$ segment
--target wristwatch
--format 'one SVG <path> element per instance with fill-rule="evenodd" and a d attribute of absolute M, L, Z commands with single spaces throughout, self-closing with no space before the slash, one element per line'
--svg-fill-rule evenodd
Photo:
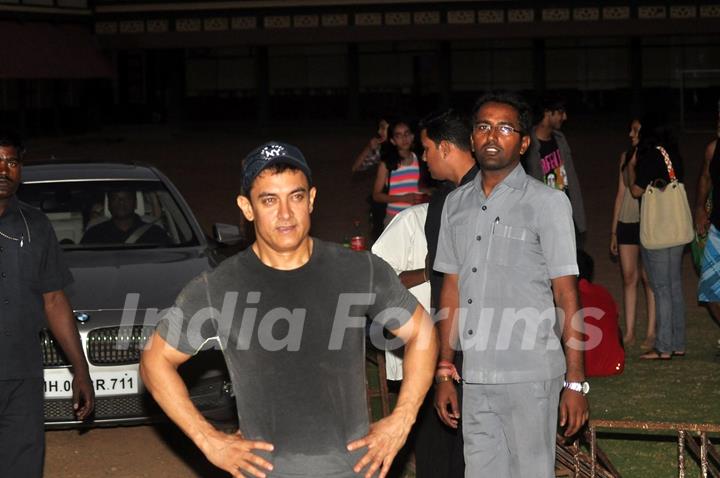
<path fill-rule="evenodd" d="M 587 381 L 579 382 L 571 382 L 563 381 L 563 388 L 565 388 L 583 394 L 584 396 L 588 394 L 590 390 L 590 386 Z"/>

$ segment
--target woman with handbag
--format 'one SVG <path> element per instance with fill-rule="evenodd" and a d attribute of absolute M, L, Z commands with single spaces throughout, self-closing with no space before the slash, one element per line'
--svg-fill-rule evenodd
<path fill-rule="evenodd" d="M 692 220 L 686 194 L 682 182 L 684 172 L 681 155 L 669 128 L 654 116 L 648 116 L 641 121 L 637 154 L 630 161 L 629 172 L 632 195 L 641 200 L 640 234 L 642 259 L 647 271 L 656 302 L 657 331 L 654 349 L 642 355 L 641 359 L 656 360 L 668 360 L 675 356 L 685 356 L 685 307 L 682 288 L 682 256 L 684 247 L 693 237 Z"/>
<path fill-rule="evenodd" d="M 640 259 L 640 210 L 639 201 L 631 195 L 630 188 L 628 165 L 635 154 L 639 140 L 640 123 L 637 118 L 630 123 L 629 137 L 631 141 L 631 147 L 620 155 L 618 187 L 614 206 L 610 246 L 610 251 L 613 256 L 619 257 L 623 283 L 623 295 L 625 326 L 625 334 L 623 338 L 623 344 L 627 347 L 635 343 L 635 323 L 638 293 L 637 286 L 640 281 L 645 291 L 647 307 L 647 329 L 646 338 L 641 345 L 641 350 L 646 353 L 654 348 L 655 336 L 655 299 L 645 269 Z"/>

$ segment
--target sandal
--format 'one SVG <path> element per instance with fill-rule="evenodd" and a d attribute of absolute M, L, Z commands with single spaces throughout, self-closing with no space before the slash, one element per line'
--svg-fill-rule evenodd
<path fill-rule="evenodd" d="M 641 351 L 644 352 L 649 352 L 653 350 L 654 350 L 655 337 L 648 337 L 640 346 Z"/>
<path fill-rule="evenodd" d="M 686 352 L 684 351 L 673 351 L 671 355 L 675 357 L 684 357 L 686 354 Z"/>
<path fill-rule="evenodd" d="M 654 349 L 638 357 L 643 360 L 672 360 L 672 354 L 665 354 L 665 355 L 656 349 Z"/>

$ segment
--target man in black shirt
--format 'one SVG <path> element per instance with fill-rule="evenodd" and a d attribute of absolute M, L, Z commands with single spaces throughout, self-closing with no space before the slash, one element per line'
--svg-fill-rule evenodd
<path fill-rule="evenodd" d="M 470 137 L 472 131 L 467 120 L 451 109 L 444 112 L 430 115 L 422 120 L 419 127 L 423 149 L 422 159 L 426 162 L 432 178 L 443 182 L 441 186 L 431 197 L 428 207 L 425 230 L 428 252 L 426 268 L 402 272 L 400 277 L 404 285 L 410 289 L 429 278 L 431 286 L 431 306 L 433 311 L 437 310 L 444 275 L 432 269 L 437 248 L 441 215 L 445 199 L 455 188 L 472 180 L 479 170 L 471 153 Z M 463 478 L 464 466 L 462 435 L 457 428 L 451 429 L 440 421 L 435 407 L 450 407 L 454 416 L 459 417 L 459 404 L 457 400 L 450 401 L 444 397 L 437 397 L 431 389 L 423 403 L 414 432 L 414 440 L 417 478 Z M 462 353 L 458 353 L 455 362 L 456 368 L 461 368 Z M 438 321 L 438 327 L 442 327 L 444 321 Z M 438 399 L 442 400 L 442 405 L 436 403 Z M 454 424 L 459 427 L 459 420 Z M 461 391 L 458 386 L 458 397 Z M 441 314 L 435 316 L 441 318 Z"/>
<path fill-rule="evenodd" d="M 81 243 L 85 244 L 102 243 L 107 244 L 111 243 L 116 244 L 129 243 L 152 244 L 165 245 L 168 241 L 168 236 L 159 226 L 149 223 L 143 222 L 135 212 L 137 205 L 137 199 L 134 191 L 121 190 L 108 192 L 108 208 L 111 214 L 112 218 L 88 229 L 83 236 Z"/>
<path fill-rule="evenodd" d="M 472 130 L 467 120 L 454 111 L 450 110 L 445 112 L 428 116 L 420 124 L 423 157 L 433 178 L 444 182 L 430 199 L 425 226 L 425 232 L 428 248 L 428 265 L 431 288 L 431 304 L 433 310 L 437 310 L 444 275 L 431 269 L 436 254 L 442 209 L 446 198 L 455 188 L 472 180 L 479 170 L 471 153 L 470 137 Z M 431 391 L 426 398 L 418 418 L 415 442 L 416 468 L 417 478 L 460 478 L 464 476 L 464 465 L 462 435 L 458 429 L 451 429 L 442 424 L 434 407 L 449 406 L 452 410 L 454 415 L 459 417 L 459 404 L 446 401 L 444 397 L 438 397 Z M 461 369 L 461 353 L 457 354 L 455 365 Z M 443 402 L 436 405 L 438 399 Z M 438 327 L 442 326 L 443 322 L 439 322 Z"/>
<path fill-rule="evenodd" d="M 20 183 L 24 149 L 21 140 L 11 133 L 0 132 L 0 467 L 2 476 L 30 478 L 42 477 L 45 443 L 43 401 L 43 369 L 39 335 L 45 318 L 50 329 L 72 366 L 73 376 L 73 406 L 78 419 L 83 420 L 92 413 L 94 402 L 94 392 L 72 311 L 63 290 L 73 279 L 62 259 L 62 254 L 52 227 L 47 217 L 37 210 L 19 202 L 15 194 Z"/>
<path fill-rule="evenodd" d="M 255 150 L 244 160 L 243 190 L 237 202 L 245 217 L 253 222 L 256 240 L 251 247 L 221 264 L 217 269 L 196 278 L 179 294 L 175 306 L 161 320 L 141 361 L 141 376 L 157 402 L 215 465 L 237 476 L 284 478 L 344 478 L 385 476 L 409 432 L 431 381 L 437 355 L 437 336 L 429 316 L 402 285 L 388 264 L 367 252 L 354 252 L 309 236 L 310 216 L 316 195 L 308 165 L 297 147 L 271 141 Z M 196 411 L 175 369 L 211 341 L 221 344 L 236 395 L 240 433 L 227 436 L 214 428 Z M 381 325 L 405 342 L 404 381 L 393 413 L 370 426 L 367 417 L 364 361 L 365 317 L 372 318 L 371 335 L 377 337 Z"/>

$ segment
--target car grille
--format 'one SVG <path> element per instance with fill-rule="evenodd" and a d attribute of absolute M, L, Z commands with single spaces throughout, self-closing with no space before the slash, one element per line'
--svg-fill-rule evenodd
<path fill-rule="evenodd" d="M 162 411 L 149 394 L 143 393 L 123 396 L 96 396 L 93 419 L 97 421 L 120 421 L 127 420 L 142 421 L 162 416 Z M 209 417 L 225 420 L 236 418 L 234 400 L 232 394 L 232 386 L 221 377 L 213 377 L 194 384 L 188 389 L 192 401 L 199 411 Z M 44 411 L 45 423 L 50 426 L 59 422 L 71 422 L 75 421 L 72 399 L 45 399 L 44 404 Z"/>
<path fill-rule="evenodd" d="M 89 362 L 95 365 L 118 365 L 138 363 L 143 347 L 154 331 L 154 327 L 144 326 L 134 326 L 130 327 L 111 327 L 95 329 L 88 333 L 87 344 L 87 354 Z M 43 367 L 59 367 L 71 365 L 49 330 L 43 329 L 40 333 L 40 338 L 43 362 Z"/>
<path fill-rule="evenodd" d="M 59 367 L 69 365 L 69 362 L 51 334 L 47 329 L 43 329 L 40 333 L 40 338 L 42 353 L 44 367 Z"/>
<path fill-rule="evenodd" d="M 117 419 L 118 420 L 134 418 L 150 417 L 159 414 L 159 408 L 149 396 L 145 395 L 129 395 L 121 397 L 96 397 L 95 401 L 94 418 L 97 420 Z M 72 399 L 61 399 L 57 400 L 44 400 L 44 411 L 45 421 L 48 423 L 60 421 L 75 421 L 74 414 Z"/>
<path fill-rule="evenodd" d="M 87 338 L 87 354 L 89 362 L 94 365 L 119 365 L 135 363 L 139 362 L 141 352 L 147 341 L 154 331 L 154 327 L 144 326 L 134 326 L 130 327 L 111 327 L 95 329 L 89 332 Z"/>

